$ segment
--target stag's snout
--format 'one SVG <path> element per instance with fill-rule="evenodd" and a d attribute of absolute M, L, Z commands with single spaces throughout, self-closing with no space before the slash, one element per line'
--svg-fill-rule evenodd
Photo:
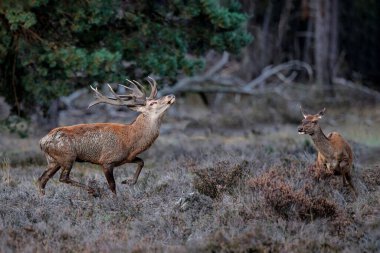
<path fill-rule="evenodd" d="M 170 105 L 174 103 L 175 101 L 175 96 L 173 95 L 168 95 L 165 97 L 165 101 L 168 102 L 166 103 Z"/>

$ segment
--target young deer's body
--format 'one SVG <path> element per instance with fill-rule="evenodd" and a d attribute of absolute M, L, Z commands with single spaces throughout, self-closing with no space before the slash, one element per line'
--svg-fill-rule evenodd
<path fill-rule="evenodd" d="M 351 147 L 343 137 L 338 132 L 333 132 L 326 136 L 323 132 L 318 122 L 319 119 L 321 119 L 325 112 L 325 108 L 317 114 L 313 115 L 307 115 L 302 112 L 304 118 L 301 124 L 298 128 L 298 132 L 301 134 L 306 134 L 310 135 L 318 152 L 317 158 L 315 166 L 319 169 L 329 172 L 336 175 L 342 175 L 343 185 L 346 185 L 347 181 L 354 192 L 356 192 L 352 182 L 351 173 L 353 162 L 353 153 Z"/>
<path fill-rule="evenodd" d="M 143 93 L 139 92 L 137 86 L 134 86 L 132 94 L 126 95 L 118 95 L 114 94 L 116 98 L 107 98 L 102 95 L 96 90 L 97 100 L 89 106 L 99 103 L 105 103 L 117 105 L 127 105 L 130 109 L 141 112 L 132 124 L 103 123 L 85 124 L 56 128 L 40 140 L 40 147 L 44 152 L 49 166 L 38 180 L 38 186 L 41 194 L 44 194 L 44 190 L 47 182 L 58 170 L 62 169 L 60 177 L 60 181 L 86 189 L 90 193 L 94 194 L 94 190 L 85 185 L 70 179 L 70 172 L 74 162 L 89 162 L 95 164 L 101 165 L 110 188 L 112 192 L 116 193 L 116 187 L 113 172 L 114 167 L 127 163 L 136 163 L 138 166 L 133 178 L 121 182 L 135 184 L 143 167 L 144 163 L 137 155 L 149 148 L 158 137 L 162 116 L 169 106 L 174 103 L 175 98 L 172 94 L 158 99 L 154 99 L 157 93 L 155 81 L 152 87 L 152 92 L 150 98 L 142 99 Z"/>

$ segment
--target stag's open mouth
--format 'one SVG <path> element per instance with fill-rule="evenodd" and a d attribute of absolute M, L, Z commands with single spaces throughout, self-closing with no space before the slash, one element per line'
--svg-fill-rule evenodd
<path fill-rule="evenodd" d="M 167 103 L 168 105 L 169 103 L 169 105 L 174 103 L 175 101 L 175 97 L 171 98 Z"/>

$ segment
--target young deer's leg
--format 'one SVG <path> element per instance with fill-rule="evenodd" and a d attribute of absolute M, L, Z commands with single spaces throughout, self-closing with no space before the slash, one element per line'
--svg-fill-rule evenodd
<path fill-rule="evenodd" d="M 347 182 L 346 181 L 346 174 L 350 173 L 348 171 L 347 173 L 348 162 L 346 160 L 342 160 L 338 165 L 339 165 L 339 170 L 342 176 L 343 183 L 343 187 L 346 186 Z"/>
<path fill-rule="evenodd" d="M 347 185 L 346 178 L 344 173 L 342 173 L 342 177 L 343 187 L 345 187 Z"/>
<path fill-rule="evenodd" d="M 121 182 L 123 184 L 128 184 L 132 185 L 136 184 L 137 181 L 140 173 L 144 165 L 144 161 L 140 158 L 139 157 L 135 157 L 135 159 L 130 162 L 133 163 L 137 163 L 138 166 L 135 173 L 133 178 L 128 178 L 128 179 Z"/>
<path fill-rule="evenodd" d="M 356 188 L 354 186 L 352 181 L 352 177 L 351 177 L 350 173 L 346 173 L 345 176 L 348 183 L 350 187 L 353 191 L 356 197 L 357 193 Z"/>
<path fill-rule="evenodd" d="M 351 169 L 350 168 L 349 163 L 346 158 L 345 160 L 341 161 L 339 165 L 340 165 L 342 173 L 342 174 L 344 178 L 343 180 L 348 182 L 348 183 L 350 187 L 353 191 L 355 195 L 356 196 L 357 196 L 357 192 L 353 184 L 352 179 L 350 172 Z"/>
<path fill-rule="evenodd" d="M 116 186 L 113 173 L 113 166 L 109 165 L 103 165 L 102 167 L 110 189 L 115 195 L 116 193 Z"/>
<path fill-rule="evenodd" d="M 59 181 L 65 183 L 81 188 L 85 189 L 88 193 L 94 195 L 95 197 L 95 190 L 92 188 L 86 185 L 70 179 L 70 174 L 72 167 L 72 162 L 70 165 L 66 165 L 63 169 L 61 173 Z"/>
<path fill-rule="evenodd" d="M 60 169 L 60 165 L 54 162 L 50 162 L 48 165 L 48 167 L 40 177 L 37 182 L 37 184 L 40 194 L 43 195 L 45 194 L 45 188 L 46 184 L 51 177 L 53 177 L 56 172 Z"/>

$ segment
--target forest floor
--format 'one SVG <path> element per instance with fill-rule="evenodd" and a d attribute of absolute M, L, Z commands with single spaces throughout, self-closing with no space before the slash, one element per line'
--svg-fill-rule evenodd
<path fill-rule="evenodd" d="M 348 187 L 343 187 L 341 178 L 335 175 L 317 180 L 312 169 L 316 153 L 309 136 L 297 134 L 297 122 L 247 120 L 239 113 L 229 112 L 228 116 L 205 109 L 196 116 L 179 117 L 170 113 L 165 117 L 160 136 L 152 147 L 141 156 L 145 161 L 145 166 L 136 185 L 130 186 L 120 183 L 134 173 L 135 165 L 124 165 L 115 169 L 117 196 L 111 194 L 100 167 L 89 164 L 75 164 L 72 173 L 73 178 L 90 185 L 98 191 L 99 197 L 94 198 L 82 190 L 59 182 L 57 174 L 48 184 L 44 198 L 39 195 L 35 185 L 37 179 L 44 170 L 46 165 L 38 146 L 39 135 L 22 139 L 13 134 L 3 133 L 0 142 L 0 252 L 217 252 L 380 252 L 380 104 L 373 104 L 365 107 L 337 109 L 329 109 L 320 124 L 326 133 L 337 130 L 350 142 L 355 154 L 355 165 L 353 171 L 353 181 L 359 195 L 355 197 Z M 300 122 L 302 117 L 297 110 Z"/>

